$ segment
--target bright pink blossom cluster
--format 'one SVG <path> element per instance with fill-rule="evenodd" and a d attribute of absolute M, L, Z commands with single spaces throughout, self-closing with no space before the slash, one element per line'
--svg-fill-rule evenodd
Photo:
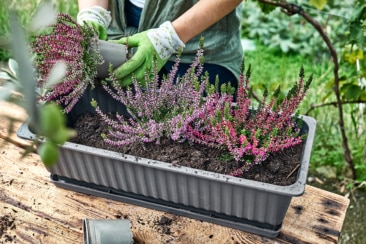
<path fill-rule="evenodd" d="M 293 146 L 302 143 L 302 139 L 300 135 L 300 129 L 297 125 L 296 121 L 297 117 L 295 111 L 298 107 L 310 85 L 312 77 L 304 84 L 304 72 L 302 68 L 299 75 L 300 79 L 288 93 L 286 98 L 281 101 L 278 99 L 279 87 L 274 93 L 271 99 L 268 99 L 268 92 L 264 92 L 263 100 L 255 110 L 251 108 L 251 101 L 248 93 L 250 90 L 249 86 L 250 68 L 249 68 L 246 76 L 242 73 L 237 91 L 237 100 L 236 105 L 232 103 L 232 95 L 213 93 L 208 96 L 204 105 L 204 111 L 201 118 L 202 122 L 200 127 L 196 127 L 192 126 L 190 132 L 192 136 L 191 138 L 194 142 L 210 146 L 225 146 L 235 160 L 240 162 L 242 166 L 230 173 L 235 176 L 240 176 L 253 165 L 260 163 L 267 159 L 270 154 Z"/>
<path fill-rule="evenodd" d="M 78 25 L 69 15 L 61 13 L 57 15 L 57 23 L 47 28 L 43 33 L 37 35 L 32 43 L 32 49 L 35 56 L 35 60 L 37 75 L 37 83 L 39 88 L 43 89 L 47 89 L 46 84 L 51 70 L 57 62 L 64 61 L 67 63 L 67 73 L 63 81 L 55 85 L 50 89 L 48 89 L 41 99 L 45 101 L 54 101 L 65 107 L 65 111 L 69 112 L 82 95 L 89 84 L 93 86 L 94 79 L 96 75 L 97 65 L 103 61 L 97 52 L 90 52 L 89 48 L 97 45 L 98 36 L 92 28 L 86 25 L 82 26 Z"/>

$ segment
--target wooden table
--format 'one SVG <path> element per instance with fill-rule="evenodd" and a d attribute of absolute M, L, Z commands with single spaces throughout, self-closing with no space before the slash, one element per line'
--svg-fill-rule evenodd
<path fill-rule="evenodd" d="M 282 230 L 277 238 L 270 239 L 221 226 L 132 205 L 66 190 L 57 187 L 50 182 L 49 174 L 36 154 L 32 153 L 21 159 L 23 148 L 28 143 L 16 137 L 16 135 L 7 133 L 8 123 L 4 116 L 10 116 L 21 121 L 25 119 L 26 115 L 22 109 L 11 104 L 5 103 L 0 103 L 0 216 L 0 243 L 79 243 L 83 243 L 83 231 L 82 227 L 83 219 L 112 219 L 125 218 L 131 221 L 135 243 L 297 243 L 337 243 L 350 199 L 307 185 L 304 196 L 293 198 L 283 224 Z M 163 224 L 161 219 L 173 220 Z M 15 128 L 19 126 L 21 122 L 14 122 Z"/>

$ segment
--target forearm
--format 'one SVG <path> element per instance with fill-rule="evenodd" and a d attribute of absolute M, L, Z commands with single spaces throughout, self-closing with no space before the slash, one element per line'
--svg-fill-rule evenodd
<path fill-rule="evenodd" d="M 185 43 L 205 30 L 209 27 L 214 24 L 235 9 L 243 0 L 199 0 L 195 5 L 182 15 L 171 23 L 173 26 L 181 40 Z"/>
<path fill-rule="evenodd" d="M 105 9 L 108 9 L 108 0 L 78 0 L 78 3 L 79 11 L 87 8 L 95 6 L 99 6 Z"/>

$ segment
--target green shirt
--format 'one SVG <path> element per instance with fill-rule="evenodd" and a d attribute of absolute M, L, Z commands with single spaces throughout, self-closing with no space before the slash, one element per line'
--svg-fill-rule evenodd
<path fill-rule="evenodd" d="M 236 77 L 239 77 L 243 54 L 243 50 L 241 45 L 240 30 L 240 25 L 242 13 L 242 5 L 239 5 L 236 9 L 208 29 L 189 41 L 183 51 L 181 62 L 190 64 L 193 60 L 199 47 L 199 40 L 202 35 L 204 38 L 204 55 L 205 63 L 210 63 L 223 66 L 230 70 Z M 199 0 L 146 0 L 145 5 L 142 11 L 138 30 L 132 27 L 127 27 L 124 12 L 125 5 L 123 0 L 110 0 L 109 4 L 112 17 L 112 21 L 109 27 L 108 34 L 110 39 L 118 39 L 124 36 L 128 36 L 138 32 L 159 27 L 164 21 L 173 21 L 194 5 Z M 173 56 L 170 60 L 174 60 Z"/>

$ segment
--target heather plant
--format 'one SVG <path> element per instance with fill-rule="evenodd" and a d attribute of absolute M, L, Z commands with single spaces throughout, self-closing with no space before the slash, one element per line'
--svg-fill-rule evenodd
<path fill-rule="evenodd" d="M 180 60 L 178 55 L 174 66 L 169 75 L 161 80 L 158 74 L 158 70 L 154 68 L 152 72 L 145 74 L 145 85 L 143 86 L 133 77 L 133 86 L 123 89 L 111 73 L 111 82 L 103 85 L 104 89 L 115 99 L 126 107 L 129 116 L 121 115 L 117 115 L 113 118 L 102 112 L 95 101 L 91 101 L 97 112 L 110 127 L 109 133 L 103 136 L 105 141 L 110 144 L 117 146 L 135 143 L 141 143 L 154 142 L 159 144 L 162 138 L 168 138 L 174 141 L 184 141 L 187 137 L 187 131 L 188 125 L 195 122 L 202 112 L 202 97 L 208 77 L 202 74 L 202 65 L 203 49 L 199 49 L 196 57 L 190 68 L 183 77 L 177 77 L 177 70 Z"/>
<path fill-rule="evenodd" d="M 57 17 L 57 22 L 35 36 L 31 44 L 33 53 L 35 54 L 35 62 L 37 74 L 37 85 L 39 89 L 43 91 L 40 99 L 44 101 L 53 101 L 65 108 L 65 112 L 69 112 L 80 98 L 88 86 L 94 87 L 94 82 L 97 72 L 97 66 L 104 61 L 97 50 L 98 36 L 94 30 L 89 25 L 79 25 L 67 14 L 59 13 Z M 51 72 L 52 68 L 59 62 L 66 62 L 67 68 L 67 73 L 64 79 L 60 82 L 49 88 L 46 84 Z"/>
<path fill-rule="evenodd" d="M 251 107 L 249 79 L 250 81 L 250 65 L 245 76 L 242 72 L 237 93 L 237 102 L 233 106 L 233 96 L 227 93 L 221 94 L 215 91 L 207 96 L 199 126 L 192 126 L 190 129 L 191 140 L 197 143 L 213 147 L 223 147 L 227 149 L 235 160 L 239 162 L 240 167 L 230 173 L 234 176 L 240 176 L 253 165 L 258 164 L 267 159 L 270 154 L 296 145 L 302 143 L 302 138 L 300 135 L 300 129 L 297 123 L 295 111 L 304 97 L 312 80 L 312 75 L 306 83 L 304 83 L 304 71 L 301 67 L 299 80 L 288 93 L 286 98 L 279 99 L 280 88 L 276 89 L 270 99 L 267 89 L 264 91 L 263 98 L 258 107 L 254 111 Z"/>
<path fill-rule="evenodd" d="M 304 71 L 301 67 L 298 81 L 284 98 L 279 97 L 280 87 L 270 96 L 266 89 L 263 98 L 258 107 L 254 110 L 251 105 L 249 81 L 251 72 L 249 67 L 245 75 L 243 69 L 239 84 L 235 95 L 230 84 L 222 86 L 219 93 L 218 80 L 214 86 L 207 83 L 208 74 L 202 74 L 203 51 L 200 49 L 191 67 L 183 77 L 174 78 L 180 61 L 178 57 L 174 67 L 166 79 L 160 80 L 156 69 L 145 75 L 145 86 L 133 78 L 133 86 L 128 88 L 121 88 L 119 83 L 112 75 L 111 83 L 103 85 L 104 89 L 116 100 L 127 108 L 128 115 L 107 115 L 100 110 L 96 101 L 91 102 L 100 116 L 110 127 L 108 133 L 102 135 L 106 143 L 116 146 L 121 146 L 134 143 L 159 143 L 163 137 L 174 141 L 195 143 L 223 150 L 229 152 L 231 158 L 238 162 L 239 167 L 230 173 L 234 176 L 240 176 L 253 165 L 258 164 L 267 159 L 270 154 L 302 143 L 303 139 L 300 133 L 300 123 L 295 112 L 312 82 L 312 76 L 304 83 Z"/>

